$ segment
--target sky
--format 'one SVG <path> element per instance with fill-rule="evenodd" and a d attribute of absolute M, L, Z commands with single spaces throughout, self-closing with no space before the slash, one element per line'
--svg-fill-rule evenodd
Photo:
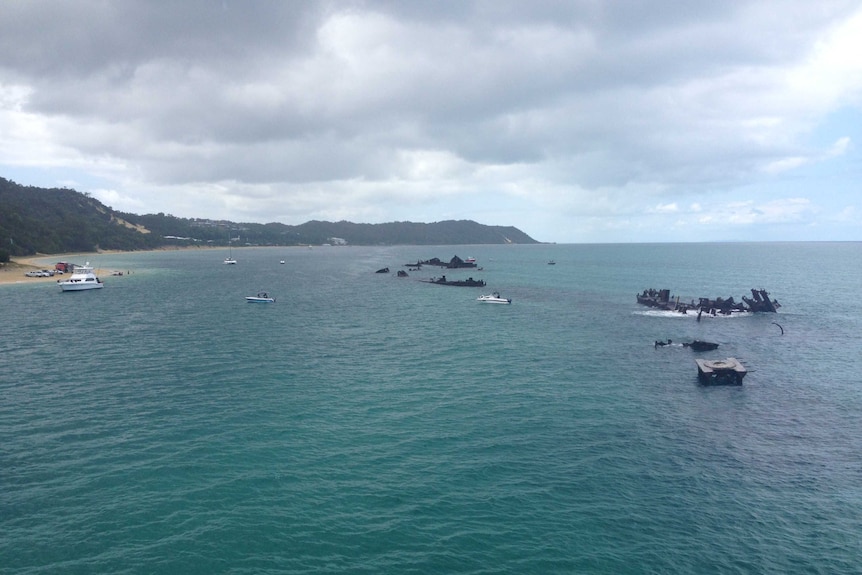
<path fill-rule="evenodd" d="M 0 0 L 0 176 L 27 186 L 74 188 L 119 211 L 295 225 L 311 220 L 366 222 L 469 220 L 488 225 L 514 226 L 542 242 L 577 243 L 743 241 L 862 241 L 862 4 L 859 0 L 651 1 L 573 0 L 314 1 Z"/>

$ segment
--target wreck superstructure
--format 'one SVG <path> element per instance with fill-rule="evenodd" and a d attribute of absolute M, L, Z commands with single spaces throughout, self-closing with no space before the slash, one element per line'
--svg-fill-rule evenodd
<path fill-rule="evenodd" d="M 705 313 L 711 315 L 728 315 L 741 312 L 776 312 L 781 306 L 778 301 L 770 298 L 768 292 L 762 289 L 751 289 L 752 298 L 742 297 L 742 302 L 736 301 L 732 296 L 727 298 L 718 297 L 714 299 L 702 297 L 697 301 L 681 302 L 679 297 L 673 297 L 668 289 L 646 289 L 641 293 L 636 295 L 636 299 L 639 304 L 666 311 L 675 311 L 685 314 L 691 311 L 697 311 L 699 315 Z"/>

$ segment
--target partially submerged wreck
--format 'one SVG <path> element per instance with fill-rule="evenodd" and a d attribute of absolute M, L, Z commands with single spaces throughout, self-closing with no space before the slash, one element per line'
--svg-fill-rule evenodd
<path fill-rule="evenodd" d="M 782 305 L 776 300 L 770 300 L 768 292 L 762 290 L 751 289 L 751 291 L 753 298 L 742 297 L 743 301 L 748 305 L 750 311 L 767 312 L 777 312 L 777 309 Z"/>
<path fill-rule="evenodd" d="M 673 309 L 676 305 L 672 303 L 669 289 L 656 290 L 656 289 L 651 288 L 649 289 L 645 289 L 642 294 L 637 294 L 637 303 L 651 307 L 666 309 Z"/>
<path fill-rule="evenodd" d="M 683 343 L 683 346 L 691 349 L 694 351 L 708 351 L 717 349 L 720 345 L 718 343 L 710 342 L 699 340 L 693 340 L 695 341 Z"/>
<path fill-rule="evenodd" d="M 472 261 L 471 257 L 467 262 L 456 255 L 448 262 L 444 262 L 436 257 L 429 260 L 421 261 L 417 261 L 416 263 L 404 264 L 407 266 L 413 266 L 420 269 L 422 265 L 430 265 L 447 268 L 448 269 L 474 268 L 478 267 L 474 260 Z"/>
<path fill-rule="evenodd" d="M 636 296 L 637 303 L 654 308 L 667 311 L 675 311 L 685 314 L 691 311 L 697 311 L 699 316 L 704 313 L 712 315 L 729 315 L 739 312 L 776 312 L 780 305 L 777 300 L 770 300 L 768 292 L 762 289 L 751 289 L 753 298 L 742 297 L 742 302 L 735 301 L 733 297 L 726 298 L 699 298 L 698 302 L 681 302 L 678 296 L 674 298 L 670 293 L 670 289 L 647 289 Z"/>
<path fill-rule="evenodd" d="M 708 351 L 717 349 L 719 347 L 719 343 L 708 342 L 699 340 L 695 340 L 691 342 L 684 342 L 681 344 L 677 344 L 683 347 L 692 349 L 694 351 Z M 674 345 L 672 339 L 665 341 L 656 340 L 654 343 L 654 348 L 656 348 Z"/>
<path fill-rule="evenodd" d="M 742 385 L 743 378 L 747 374 L 747 370 L 737 358 L 727 358 L 723 360 L 717 360 L 695 359 L 698 369 L 698 378 L 701 383 L 707 385 Z"/>
<path fill-rule="evenodd" d="M 463 287 L 484 287 L 486 284 L 484 280 L 475 280 L 471 277 L 465 280 L 447 280 L 446 276 L 442 276 L 441 278 L 434 278 L 427 280 L 419 280 L 426 283 L 430 283 L 438 285 L 456 286 Z"/>

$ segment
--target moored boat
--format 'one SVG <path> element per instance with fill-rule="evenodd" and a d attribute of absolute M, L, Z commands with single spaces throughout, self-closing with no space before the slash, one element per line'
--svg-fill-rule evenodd
<path fill-rule="evenodd" d="M 224 263 L 224 264 L 229 265 L 233 265 L 237 264 L 237 260 L 235 260 L 232 256 L 232 241 L 230 237 L 229 238 L 229 255 L 225 258 Z"/>
<path fill-rule="evenodd" d="M 270 296 L 267 292 L 260 292 L 255 296 L 246 296 L 245 298 L 248 303 L 275 303 L 275 298 Z"/>
<path fill-rule="evenodd" d="M 511 298 L 502 298 L 498 292 L 493 292 L 492 294 L 486 295 L 480 295 L 477 299 L 477 301 L 485 303 L 506 304 L 511 304 Z"/>
<path fill-rule="evenodd" d="M 87 263 L 83 266 L 76 266 L 72 274 L 69 278 L 62 281 L 57 281 L 62 291 L 80 291 L 94 289 L 99 289 L 105 286 L 96 275 L 93 268 Z"/>

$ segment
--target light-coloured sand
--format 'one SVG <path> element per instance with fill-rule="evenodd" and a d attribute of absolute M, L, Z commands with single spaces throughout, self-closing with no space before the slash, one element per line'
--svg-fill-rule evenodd
<path fill-rule="evenodd" d="M 64 261 L 72 261 L 76 262 L 91 261 L 101 255 L 100 253 L 78 253 L 74 254 L 48 255 L 38 255 L 30 257 L 20 257 L 12 258 L 10 262 L 4 265 L 0 265 L 0 285 L 47 282 L 55 283 L 71 274 L 62 274 L 49 277 L 28 277 L 24 274 L 30 271 L 46 269 L 53 270 L 57 262 Z M 96 268 L 95 272 L 100 277 L 110 275 L 110 270 Z M 101 253 L 119 253 L 106 251 Z"/>
<path fill-rule="evenodd" d="M 45 269 L 50 270 L 54 269 L 57 262 L 65 261 L 77 263 L 97 261 L 99 257 L 105 254 L 120 253 L 127 253 L 120 250 L 105 250 L 100 252 L 90 252 L 59 254 L 40 254 L 28 257 L 16 257 L 6 264 L 0 264 L 0 285 L 27 283 L 48 282 L 55 283 L 68 275 L 56 275 L 52 277 L 25 277 L 26 272 Z M 180 247 L 173 246 L 151 251 L 199 250 L 221 249 L 217 246 L 198 246 Z M 96 275 L 103 279 L 112 273 L 111 269 L 95 267 Z"/>

